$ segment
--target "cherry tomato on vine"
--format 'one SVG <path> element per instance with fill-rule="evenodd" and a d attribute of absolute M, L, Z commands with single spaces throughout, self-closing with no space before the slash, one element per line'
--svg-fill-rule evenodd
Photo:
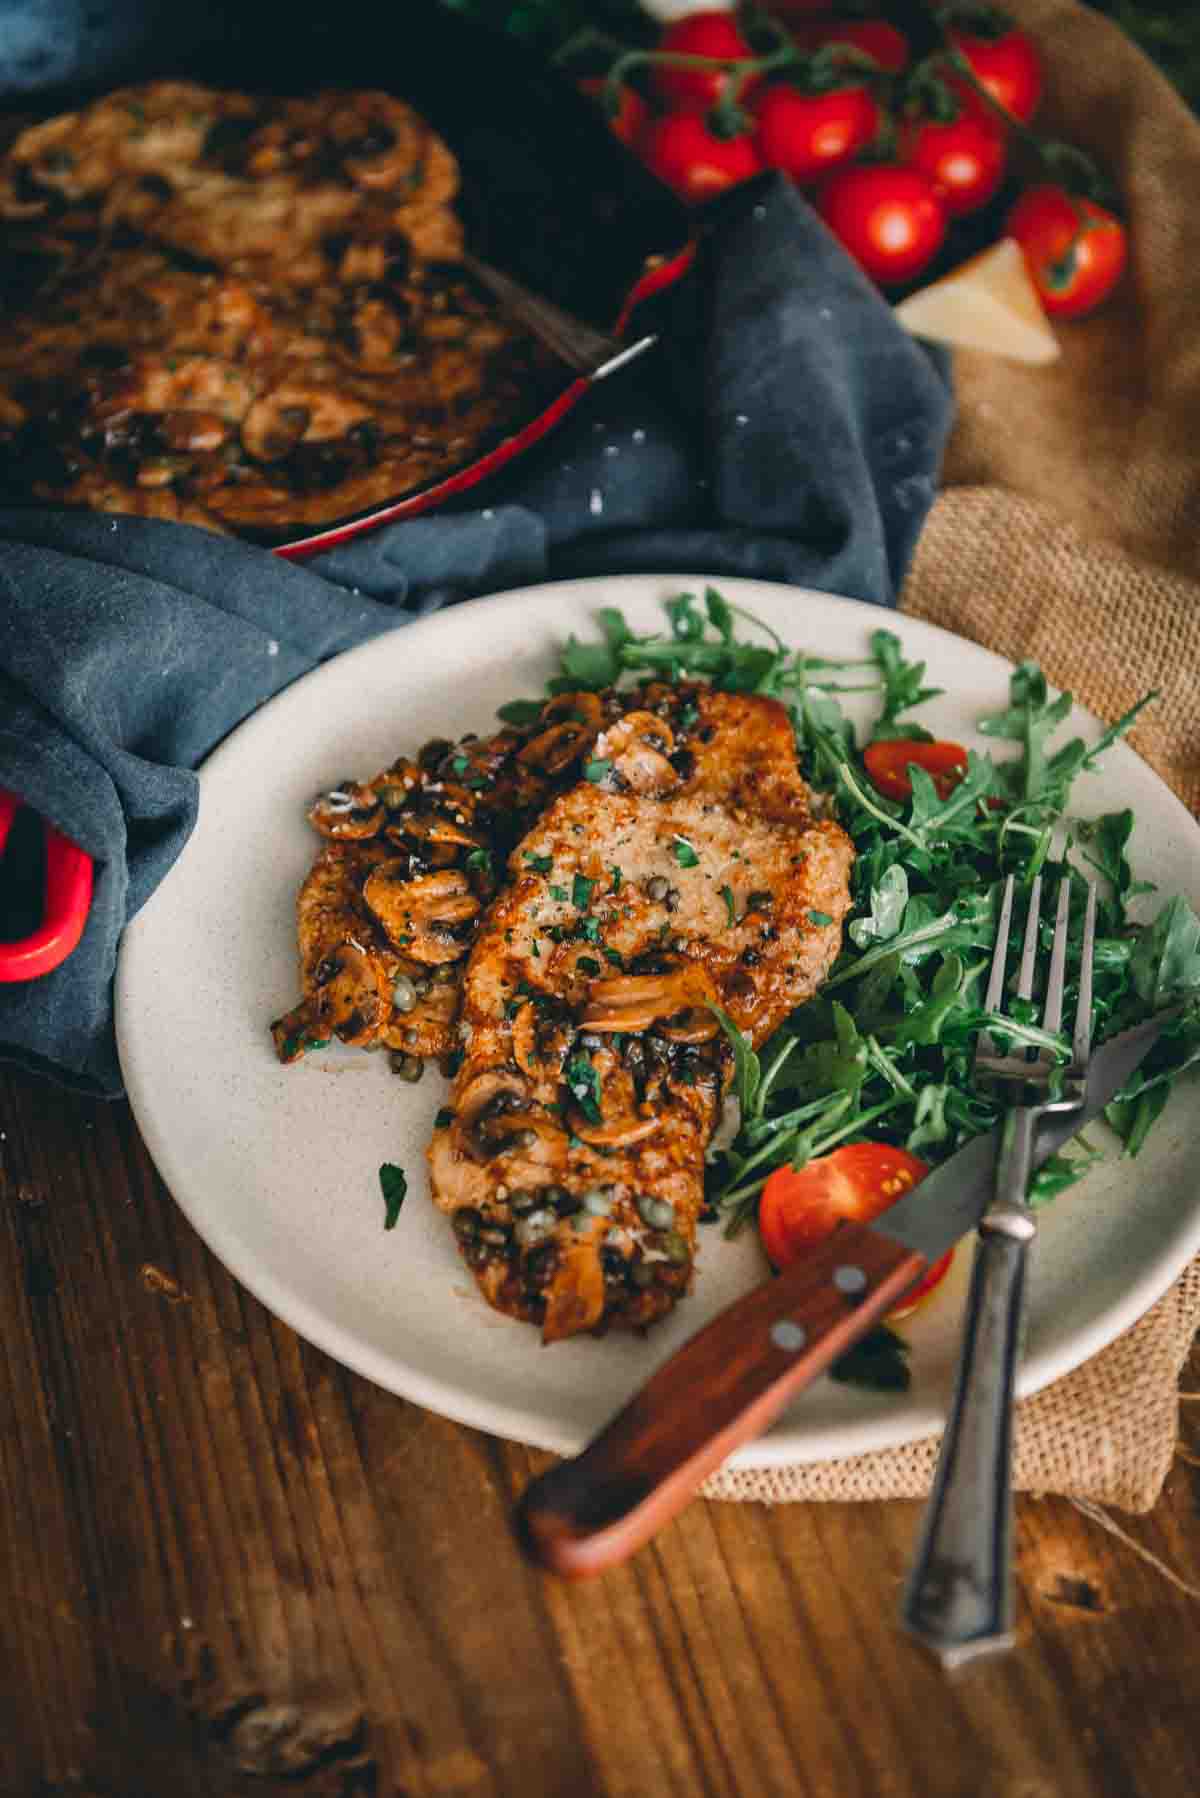
<path fill-rule="evenodd" d="M 602 78 L 585 78 L 578 83 L 579 90 L 600 105 L 610 129 L 619 140 L 632 148 L 645 126 L 648 116 L 648 106 L 637 90 L 622 82 L 619 91 L 620 99 L 617 113 L 609 113 L 603 105 L 606 89 L 606 81 Z"/>
<path fill-rule="evenodd" d="M 637 151 L 650 171 L 687 201 L 702 202 L 760 172 L 763 165 L 753 138 L 748 133 L 725 139 L 712 132 L 700 114 L 682 112 L 665 115 L 651 122 L 638 141 Z"/>
<path fill-rule="evenodd" d="M 844 1145 L 796 1170 L 787 1166 L 777 1169 L 764 1184 L 759 1207 L 759 1234 L 771 1264 L 779 1270 L 801 1258 L 805 1252 L 825 1241 L 843 1221 L 871 1222 L 928 1174 L 928 1165 L 902 1148 L 872 1141 Z M 952 1260 L 952 1250 L 935 1262 L 889 1315 L 894 1318 L 906 1315 L 943 1280 Z"/>
<path fill-rule="evenodd" d="M 741 33 L 732 14 L 724 11 L 701 11 L 685 16 L 667 27 L 657 44 L 657 51 L 687 56 L 709 57 L 729 61 L 751 58 L 755 53 Z M 667 64 L 651 64 L 651 76 L 656 92 L 674 109 L 706 113 L 723 97 L 731 78 L 725 71 L 678 67 Z"/>
<path fill-rule="evenodd" d="M 802 25 L 793 34 L 800 47 L 814 50 L 829 46 L 844 46 L 868 56 L 886 73 L 900 73 L 910 61 L 910 46 L 900 30 L 883 19 L 817 20 Z"/>
<path fill-rule="evenodd" d="M 880 109 L 871 91 L 860 82 L 813 95 L 783 83 L 768 87 L 753 103 L 759 151 L 766 165 L 784 171 L 801 184 L 817 179 L 848 159 L 874 139 L 880 126 Z"/>
<path fill-rule="evenodd" d="M 1003 128 L 981 112 L 965 109 L 954 120 L 914 119 L 903 124 L 899 137 L 900 159 L 926 175 L 950 217 L 962 217 L 979 209 L 992 199 L 1002 183 L 1008 147 Z"/>
<path fill-rule="evenodd" d="M 947 215 L 928 178 L 917 170 L 899 166 L 863 164 L 836 171 L 821 190 L 817 204 L 821 217 L 867 274 L 883 285 L 898 285 L 920 274 L 940 248 L 947 230 Z"/>
<path fill-rule="evenodd" d="M 1079 317 L 1097 307 L 1110 294 L 1123 272 L 1127 254 L 1126 231 L 1119 218 L 1093 202 L 1052 184 L 1027 189 L 1010 213 L 1004 229 L 1020 244 L 1046 313 L 1062 317 Z"/>
<path fill-rule="evenodd" d="M 967 773 L 967 751 L 962 745 L 947 741 L 928 742 L 908 739 L 882 739 L 868 745 L 863 754 L 864 763 L 874 786 L 886 797 L 900 802 L 911 797 L 912 789 L 907 767 L 915 763 L 931 776 L 939 798 L 945 799 Z"/>
<path fill-rule="evenodd" d="M 1041 63 L 1031 38 L 998 18 L 995 31 L 950 26 L 946 37 L 969 64 L 977 80 L 1004 109 L 1021 122 L 1028 122 L 1036 111 L 1042 94 L 1043 80 Z"/>

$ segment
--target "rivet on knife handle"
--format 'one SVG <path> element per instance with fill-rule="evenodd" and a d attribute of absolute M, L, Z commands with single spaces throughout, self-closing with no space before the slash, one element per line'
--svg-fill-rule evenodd
<path fill-rule="evenodd" d="M 792 1396 L 821 1373 L 893 1307 L 929 1265 L 923 1256 L 862 1225 L 847 1223 L 813 1253 L 723 1311 L 667 1361 L 579 1457 L 561 1463 L 530 1484 L 519 1505 L 518 1526 L 526 1551 L 550 1570 L 574 1579 L 594 1575 L 623 1561 L 685 1505 L 703 1480 L 739 1445 L 762 1434 Z"/>

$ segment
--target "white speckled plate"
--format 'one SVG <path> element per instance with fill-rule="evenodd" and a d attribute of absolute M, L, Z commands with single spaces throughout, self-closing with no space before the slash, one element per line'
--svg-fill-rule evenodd
<path fill-rule="evenodd" d="M 199 825 L 171 873 L 125 934 L 117 975 L 119 1047 L 130 1099 L 147 1144 L 178 1202 L 214 1252 L 257 1297 L 308 1339 L 379 1384 L 455 1420 L 552 1450 L 574 1453 L 683 1339 L 768 1271 L 755 1241 L 704 1231 L 694 1293 L 648 1338 L 579 1339 L 543 1349 L 535 1330 L 493 1314 L 479 1297 L 427 1192 L 423 1150 L 446 1085 L 432 1069 L 415 1088 L 391 1077 L 384 1056 L 326 1050 L 286 1069 L 275 1060 L 267 1024 L 296 1000 L 293 898 L 317 847 L 303 817 L 308 798 L 350 772 L 364 776 L 430 737 L 492 728 L 496 706 L 517 695 L 538 696 L 568 632 L 590 635 L 599 605 L 619 605 L 637 630 L 662 628 L 661 600 L 695 581 L 653 576 L 559 584 L 467 603 L 342 656 L 297 683 L 237 729 L 202 769 Z M 1041 1215 L 1021 1391 L 1029 1393 L 1090 1357 L 1160 1296 L 1200 1244 L 1200 1179 L 1192 1150 L 1200 1120 L 1200 1086 L 1183 1083 L 1136 1164 L 1113 1157 Z M 915 1439 L 941 1427 L 950 1385 L 968 1257 L 960 1251 L 951 1277 L 910 1325 L 914 1382 L 906 1396 L 876 1396 L 823 1379 L 799 1399 L 765 1438 L 734 1457 L 741 1466 L 822 1460 Z M 936 628 L 853 602 L 774 584 L 719 579 L 715 585 L 793 642 L 828 654 L 862 655 L 869 632 L 887 622 L 947 693 L 920 714 L 937 733 L 998 752 L 974 734 L 973 720 L 1005 699 L 1009 667 L 1001 658 Z M 1074 792 L 1080 813 L 1134 808 L 1133 865 L 1200 907 L 1200 828 L 1139 757 L 1121 745 Z M 376 1170 L 386 1160 L 406 1167 L 410 1193 L 396 1228 L 386 1233 Z M 1094 737 L 1097 721 L 1078 713 L 1074 728 Z"/>

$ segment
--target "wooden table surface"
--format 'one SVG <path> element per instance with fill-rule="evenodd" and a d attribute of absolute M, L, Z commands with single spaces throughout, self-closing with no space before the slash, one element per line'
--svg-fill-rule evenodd
<path fill-rule="evenodd" d="M 510 1534 L 514 1498 L 547 1457 L 454 1425 L 373 1387 L 298 1339 L 237 1285 L 201 1244 L 158 1178 L 126 1106 L 69 1097 L 48 1082 L 0 1072 L 0 1317 L 0 1792 L 7 1798 L 308 1798 L 308 1794 L 462 1798 L 765 1794 L 828 1798 L 1181 1798 L 1200 1791 L 1200 1602 L 1062 1499 L 1019 1500 L 1020 1647 L 949 1680 L 896 1629 L 893 1616 L 920 1507 L 914 1504 L 760 1506 L 698 1502 L 621 1571 L 570 1587 L 528 1567 Z M 1184 1580 L 1200 1588 L 1200 1469 L 1181 1454 L 1153 1515 L 1117 1521 Z M 1200 1450 L 1200 1405 L 1183 1405 L 1181 1436 Z"/>

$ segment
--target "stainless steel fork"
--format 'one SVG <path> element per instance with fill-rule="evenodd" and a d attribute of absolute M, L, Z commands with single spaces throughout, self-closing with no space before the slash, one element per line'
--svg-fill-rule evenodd
<path fill-rule="evenodd" d="M 1055 1083 L 1056 1060 L 1050 1051 L 999 1054 L 989 1031 L 979 1033 L 973 1071 L 979 1084 L 998 1087 L 1006 1099 L 992 1202 L 980 1223 L 953 1400 L 901 1613 L 905 1626 L 935 1652 L 947 1668 L 1013 1644 L 1012 1517 L 1011 1479 L 1013 1395 L 1019 1354 L 1027 1255 L 1037 1225 L 1027 1200 L 1036 1128 L 1042 1117 L 1081 1108 L 1084 1099 L 1090 1046 L 1096 889 L 1088 883 L 1079 987 L 1071 1057 Z M 1062 1019 L 1071 883 L 1066 875 L 1060 885 L 1042 1017 L 1042 1028 L 1058 1033 Z M 986 998 L 987 1012 L 1000 1013 L 1013 900 L 1012 877 L 1006 882 Z M 1031 890 L 1016 997 L 1031 1000 L 1037 956 L 1042 882 L 1039 875 Z"/>

